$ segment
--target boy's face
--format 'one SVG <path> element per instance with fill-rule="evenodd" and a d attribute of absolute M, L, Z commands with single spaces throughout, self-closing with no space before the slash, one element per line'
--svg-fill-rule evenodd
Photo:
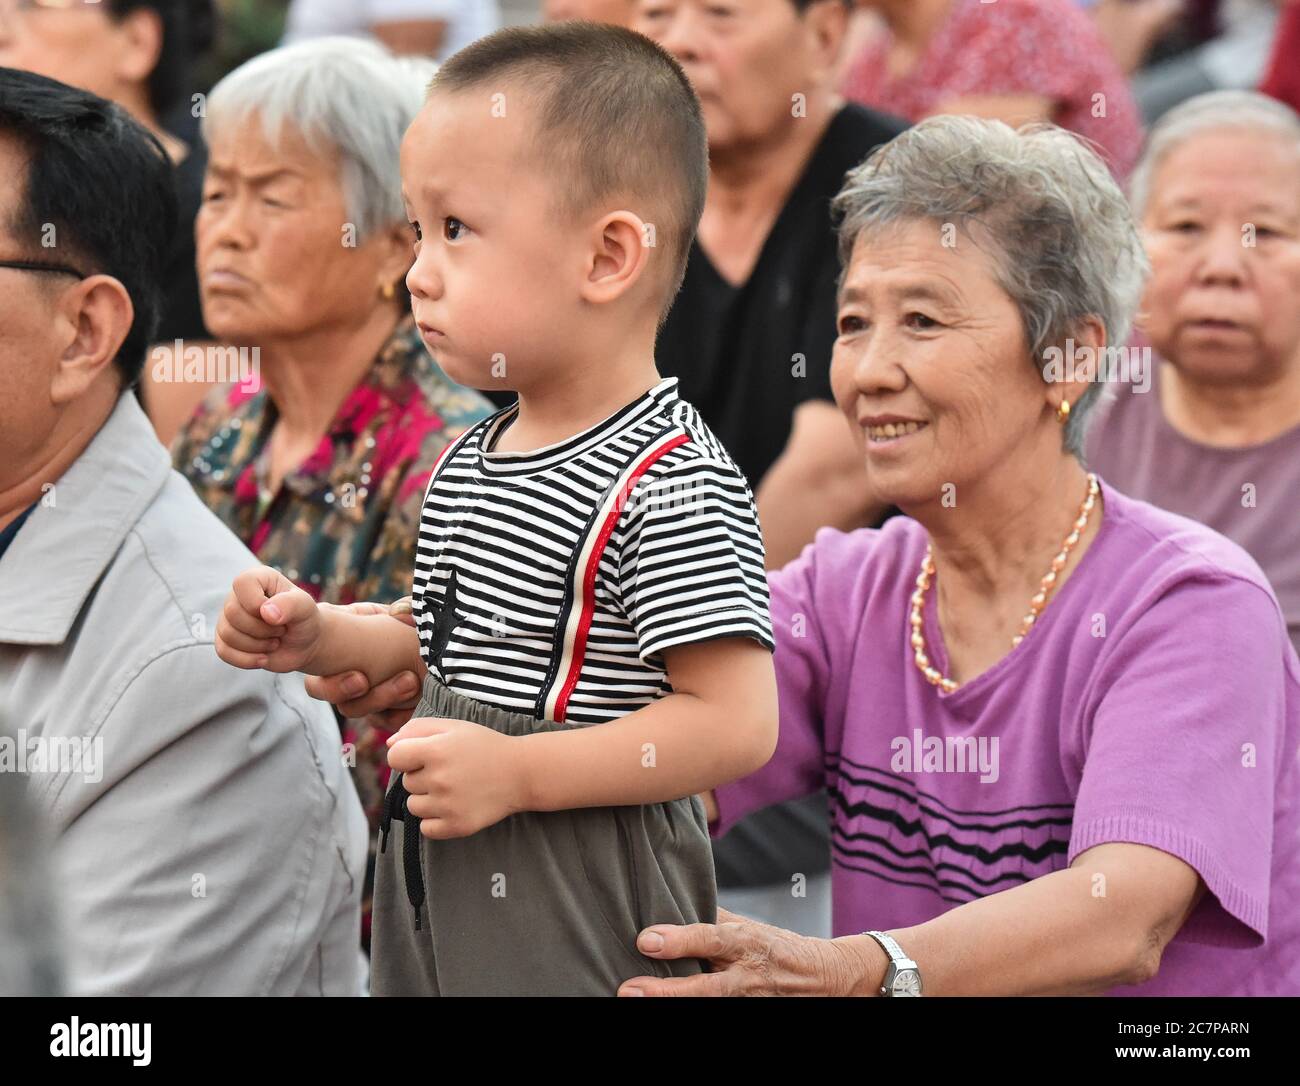
<path fill-rule="evenodd" d="M 520 389 L 546 379 L 549 369 L 581 345 L 573 340 L 580 325 L 578 285 L 586 272 L 584 234 L 579 224 L 558 222 L 551 187 L 543 177 L 546 165 L 529 154 L 534 117 L 522 91 L 473 87 L 463 91 L 434 93 L 409 128 L 402 145 L 401 169 L 407 214 L 416 232 L 415 261 L 406 279 L 412 298 L 412 309 L 425 344 L 447 374 L 460 384 L 481 389 Z"/>

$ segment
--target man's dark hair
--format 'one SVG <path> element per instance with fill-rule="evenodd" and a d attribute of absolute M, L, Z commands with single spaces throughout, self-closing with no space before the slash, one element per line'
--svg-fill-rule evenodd
<path fill-rule="evenodd" d="M 698 100 L 678 62 L 648 38 L 619 27 L 577 21 L 541 26 L 504 28 L 473 43 L 446 60 L 433 79 L 431 92 L 489 88 L 502 91 L 506 82 L 523 89 L 536 106 L 541 125 L 533 135 L 535 158 L 555 173 L 562 213 L 572 216 L 588 210 L 604 199 L 633 195 L 654 209 L 655 244 L 665 246 L 675 264 L 664 312 L 680 287 L 689 251 L 703 209 L 708 183 L 707 136 Z"/>
<path fill-rule="evenodd" d="M 29 72 L 0 67 L 0 131 L 16 138 L 27 155 L 27 181 L 7 228 L 24 251 L 6 257 L 68 263 L 87 275 L 101 273 L 120 280 L 134 305 L 134 321 L 115 359 L 125 389 L 138 379 L 147 348 L 157 328 L 161 303 L 161 279 L 179 213 L 172 165 L 159 141 L 121 108 L 93 94 Z M 55 242 L 52 251 L 45 245 L 51 236 Z"/>
<path fill-rule="evenodd" d="M 217 30 L 213 0 L 108 0 L 105 6 L 110 17 L 118 21 L 138 9 L 148 9 L 155 12 L 161 23 L 162 31 L 159 58 L 146 83 L 151 105 L 156 115 L 161 118 L 180 103 L 181 99 L 193 89 L 194 73 L 198 63 L 212 48 Z"/>

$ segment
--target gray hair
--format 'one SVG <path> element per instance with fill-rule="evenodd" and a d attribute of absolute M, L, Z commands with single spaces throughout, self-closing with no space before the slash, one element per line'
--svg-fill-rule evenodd
<path fill-rule="evenodd" d="M 876 150 L 849 174 L 832 206 L 840 221 L 839 238 L 842 265 L 847 267 L 856 239 L 865 231 L 916 220 L 960 228 L 968 237 L 975 226 L 988 238 L 999 284 L 1019 308 L 1030 353 L 1046 381 L 1048 348 L 1062 345 L 1086 317 L 1097 317 L 1105 327 L 1108 345 L 1122 345 L 1127 339 L 1149 267 L 1128 203 L 1102 159 L 1078 137 L 1051 124 L 1033 124 L 1014 130 L 1003 122 L 941 115 L 919 123 Z M 1073 406 L 1063 433 L 1065 449 L 1081 457 L 1088 416 L 1104 392 L 1100 372 Z"/>
<path fill-rule="evenodd" d="M 1213 130 L 1240 130 L 1244 128 L 1269 131 L 1289 140 L 1295 149 L 1300 153 L 1300 117 L 1287 105 L 1257 92 L 1242 90 L 1224 90 L 1202 94 L 1187 100 L 1164 114 L 1151 130 L 1142 156 L 1130 180 L 1130 199 L 1135 214 L 1140 218 L 1145 211 L 1154 175 L 1165 157 L 1192 138 Z"/>
<path fill-rule="evenodd" d="M 209 93 L 203 125 L 205 139 L 224 125 L 240 124 L 257 114 L 267 141 L 276 146 L 288 127 L 298 133 L 313 151 L 323 155 L 337 152 L 340 162 L 340 180 L 350 221 L 356 226 L 358 241 L 404 217 L 399 166 L 400 145 L 406 130 L 424 103 L 428 83 L 437 69 L 433 60 L 394 57 L 376 42 L 358 38 L 326 37 L 278 48 L 255 57 L 226 75 Z"/>

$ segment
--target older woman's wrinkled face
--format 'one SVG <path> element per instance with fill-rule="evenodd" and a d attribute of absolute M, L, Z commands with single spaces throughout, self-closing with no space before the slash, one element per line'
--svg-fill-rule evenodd
<path fill-rule="evenodd" d="M 1142 325 L 1159 353 L 1195 379 L 1228 384 L 1273 380 L 1283 368 L 1300 364 L 1300 152 L 1285 137 L 1260 130 L 1217 130 L 1193 137 L 1168 154 L 1153 177 L 1142 226 L 1153 270 L 1144 299 Z"/>
<path fill-rule="evenodd" d="M 838 311 L 831 375 L 834 395 L 862 449 L 876 497 L 906 509 L 942 500 L 945 484 L 954 484 L 958 504 L 964 482 L 979 479 L 1011 458 L 1022 464 L 1038 454 L 1061 455 L 1059 425 L 1053 430 L 1046 385 L 1030 361 L 1019 309 L 995 279 L 995 265 L 984 250 L 964 234 L 957 234 L 955 247 L 945 247 L 942 224 L 914 221 L 858 236 L 845 276 Z"/>
<path fill-rule="evenodd" d="M 806 95 L 821 78 L 829 76 L 828 57 L 821 52 L 811 22 L 823 17 L 802 15 L 789 0 L 639 0 L 631 28 L 654 40 L 679 61 L 699 98 L 712 152 L 761 141 L 799 119 L 793 110 L 794 94 Z"/>
<path fill-rule="evenodd" d="M 378 302 L 384 252 L 380 238 L 358 241 L 350 223 L 336 161 L 313 152 L 299 136 L 287 130 L 276 146 L 268 142 L 256 117 L 244 123 L 224 126 L 213 134 L 201 208 L 196 219 L 197 264 L 205 323 L 215 336 L 238 342 L 256 342 L 294 337 L 332 325 L 360 323 Z"/>

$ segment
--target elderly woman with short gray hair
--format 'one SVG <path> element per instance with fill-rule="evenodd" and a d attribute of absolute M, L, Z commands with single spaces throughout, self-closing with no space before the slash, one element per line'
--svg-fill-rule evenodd
<path fill-rule="evenodd" d="M 766 767 L 705 797 L 715 836 L 754 809 L 828 788 L 831 799 L 835 939 L 816 940 L 722 913 L 717 924 L 645 928 L 637 947 L 648 958 L 708 958 L 712 971 L 687 979 L 629 978 L 619 994 L 1294 994 L 1300 991 L 1300 669 L 1276 598 L 1258 567 L 1242 549 L 1207 528 L 1127 497 L 1087 471 L 1078 458 L 1089 412 L 1103 392 L 1096 367 L 1051 364 L 1125 341 L 1148 267 L 1128 206 L 1099 157 L 1063 130 L 940 116 L 903 133 L 851 172 L 838 200 L 844 258 L 832 374 L 834 394 L 860 446 L 876 496 L 908 513 L 877 530 L 821 531 L 798 559 L 770 577 L 782 730 L 776 754 Z"/>
<path fill-rule="evenodd" d="M 1300 551 L 1296 530 L 1300 498 L 1300 118 L 1285 104 L 1249 91 L 1220 91 L 1190 99 L 1166 113 L 1155 127 L 1132 184 L 1131 201 L 1140 222 L 1153 270 L 1145 292 L 1141 328 L 1150 343 L 1149 365 L 1123 382 L 1088 434 L 1088 461 L 1125 493 L 1205 524 L 1243 546 L 1261 566 L 1281 602 L 1293 645 L 1300 651 Z"/>
<path fill-rule="evenodd" d="M 217 338 L 249 352 L 238 382 L 213 390 L 172 446 L 175 463 L 210 509 L 238 535 L 262 563 L 277 568 L 320 602 L 345 606 L 360 600 L 392 601 L 409 594 L 423 494 L 434 461 L 450 441 L 493 409 L 485 398 L 450 381 L 424 347 L 411 317 L 404 279 L 413 259 L 413 234 L 405 216 L 398 163 L 401 138 L 423 102 L 432 64 L 393 57 L 377 43 L 326 37 L 262 54 L 229 74 L 210 92 L 203 125 L 211 156 L 196 224 L 199 279 L 205 322 Z M 365 720 L 341 738 L 374 830 L 387 778 L 386 729 Z"/>

